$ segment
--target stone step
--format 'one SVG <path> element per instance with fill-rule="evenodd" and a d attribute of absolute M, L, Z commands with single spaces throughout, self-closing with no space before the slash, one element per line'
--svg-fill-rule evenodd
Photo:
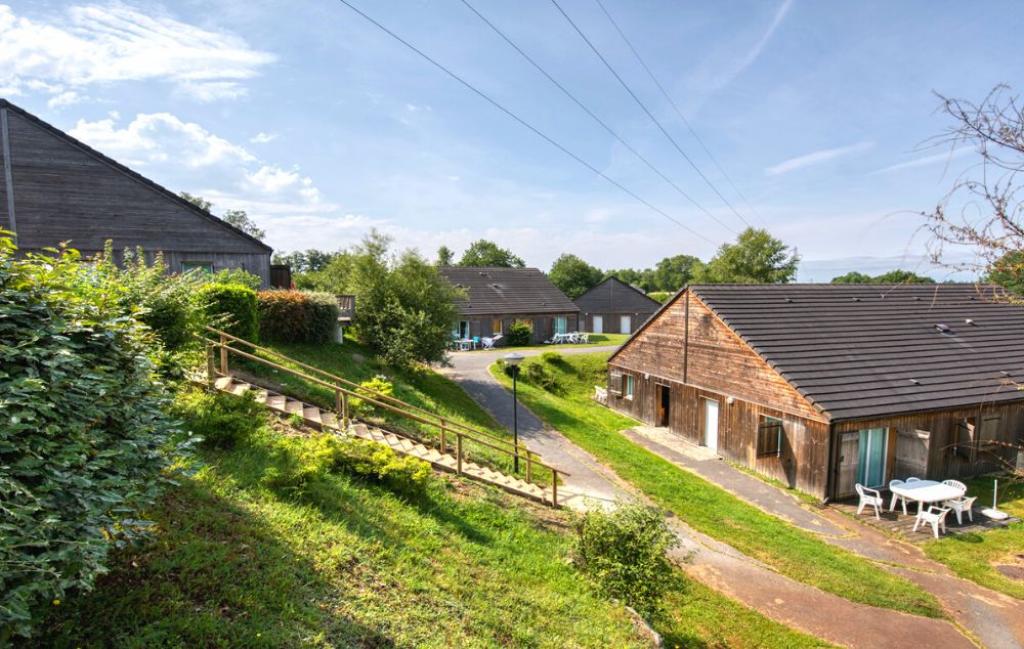
<path fill-rule="evenodd" d="M 303 409 L 303 417 L 307 420 L 311 421 L 317 424 L 322 424 L 321 410 L 314 406 L 305 406 Z"/>
<path fill-rule="evenodd" d="M 321 419 L 323 426 L 334 429 L 338 429 L 340 425 L 337 416 L 333 412 L 325 411 L 321 411 Z"/>
<path fill-rule="evenodd" d="M 226 377 L 220 377 L 215 380 L 214 385 L 218 390 L 227 390 L 231 386 L 234 381 L 233 377 L 228 376 Z"/>
<path fill-rule="evenodd" d="M 267 397 L 265 404 L 270 408 L 280 411 L 284 410 L 287 399 L 283 395 L 273 394 Z"/>
<path fill-rule="evenodd" d="M 304 404 L 300 401 L 288 399 L 285 404 L 284 411 L 290 414 L 294 414 L 303 415 L 303 410 Z"/>
<path fill-rule="evenodd" d="M 253 387 L 247 383 L 236 382 L 231 385 L 230 391 L 237 396 L 242 396 L 247 392 Z"/>

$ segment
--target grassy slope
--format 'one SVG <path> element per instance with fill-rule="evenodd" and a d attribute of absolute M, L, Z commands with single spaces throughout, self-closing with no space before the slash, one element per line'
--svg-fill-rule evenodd
<path fill-rule="evenodd" d="M 691 473 L 632 443 L 617 432 L 637 423 L 600 405 L 590 398 L 594 385 L 604 381 L 606 353 L 566 356 L 561 363 L 546 363 L 565 390 L 560 397 L 520 381 L 519 393 L 523 402 L 535 413 L 575 442 L 601 459 L 663 506 L 700 531 L 768 564 L 787 576 L 857 602 L 935 617 L 944 615 L 939 603 L 924 590 L 847 551 L 835 547 L 747 503 Z M 492 367 L 492 375 L 507 383 L 507 377 Z M 542 363 L 543 359 L 533 358 L 526 363 Z"/>
<path fill-rule="evenodd" d="M 993 563 L 1019 563 L 1019 557 L 1024 551 L 1024 522 L 1017 522 L 1006 528 L 987 531 L 981 534 L 967 534 L 948 536 L 925 544 L 925 550 L 929 557 L 945 563 L 960 576 L 1011 596 L 1024 599 L 1024 582 L 1006 577 L 994 568 Z M 1024 519 L 1024 484 L 1000 481 L 999 509 Z M 992 506 L 992 478 L 980 478 L 968 482 L 968 494 L 979 496 L 978 505 L 983 506 Z"/>
<path fill-rule="evenodd" d="M 152 516 L 159 525 L 155 541 L 139 550 L 120 553 L 112 572 L 100 580 L 96 591 L 61 605 L 32 646 L 203 647 L 498 646 L 640 646 L 624 608 L 601 599 L 564 559 L 569 544 L 562 519 L 537 509 L 547 520 L 511 505 L 506 496 L 472 486 L 460 495 L 439 479 L 428 495 L 408 502 L 380 486 L 366 484 L 343 475 L 331 475 L 300 497 L 283 496 L 260 486 L 260 477 L 277 463 L 275 433 L 265 429 L 234 451 L 204 453 L 206 467 L 169 493 Z M 293 437 L 283 444 L 292 447 L 309 441 Z"/>

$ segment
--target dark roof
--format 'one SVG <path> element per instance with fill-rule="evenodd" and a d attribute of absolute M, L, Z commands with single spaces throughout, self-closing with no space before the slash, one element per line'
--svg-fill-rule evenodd
<path fill-rule="evenodd" d="M 640 290 L 614 277 L 610 277 L 576 299 L 575 304 L 583 311 L 589 313 L 642 313 L 651 314 L 658 310 L 662 304 L 650 298 Z"/>
<path fill-rule="evenodd" d="M 468 290 L 468 300 L 459 304 L 460 314 L 467 315 L 537 314 L 546 313 L 576 313 L 579 309 L 542 272 L 534 268 L 478 267 L 452 267 L 441 267 L 440 272 L 453 284 Z"/>
<path fill-rule="evenodd" d="M 1016 384 L 1024 382 L 1024 306 L 995 300 L 997 288 L 964 284 L 910 285 L 861 285 L 797 284 L 793 285 L 703 285 L 690 287 L 718 316 L 802 394 L 834 420 L 857 419 L 1024 399 Z"/>
<path fill-rule="evenodd" d="M 111 167 L 170 199 L 183 205 L 202 217 L 214 222 L 242 237 L 246 238 L 264 249 L 269 253 L 273 252 L 273 248 L 258 239 L 184 199 L 177 194 L 100 152 L 62 130 L 52 125 L 26 110 L 10 102 L 4 98 L 0 98 L 0 108 L 8 108 L 66 141 Z"/>

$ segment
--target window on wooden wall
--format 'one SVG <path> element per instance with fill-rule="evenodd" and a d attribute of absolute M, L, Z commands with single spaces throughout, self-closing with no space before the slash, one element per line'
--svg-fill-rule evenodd
<path fill-rule="evenodd" d="M 181 265 L 182 267 L 182 272 L 185 273 L 194 270 L 198 270 L 211 275 L 214 271 L 214 266 L 212 262 L 204 261 L 183 261 Z"/>
<path fill-rule="evenodd" d="M 783 430 L 783 420 L 778 418 L 765 415 L 761 415 L 759 423 L 757 439 L 757 456 L 777 456 L 781 455 Z"/>
<path fill-rule="evenodd" d="M 972 417 L 958 419 L 954 429 L 949 449 L 952 454 L 969 459 L 975 442 L 976 424 L 976 418 Z"/>
<path fill-rule="evenodd" d="M 623 374 L 620 372 L 612 372 L 609 376 L 609 392 L 618 395 L 622 395 Z"/>
<path fill-rule="evenodd" d="M 999 432 L 1001 420 L 1000 415 L 991 415 L 983 418 L 981 426 L 978 432 L 978 445 L 980 451 L 992 451 L 994 447 L 993 443 L 999 441 Z"/>
<path fill-rule="evenodd" d="M 492 334 L 497 335 L 503 333 L 503 323 L 502 319 L 498 318 L 494 318 L 492 321 Z"/>
<path fill-rule="evenodd" d="M 633 399 L 634 391 L 634 376 L 630 375 L 624 375 L 623 378 L 623 394 L 625 398 L 629 399 Z"/>

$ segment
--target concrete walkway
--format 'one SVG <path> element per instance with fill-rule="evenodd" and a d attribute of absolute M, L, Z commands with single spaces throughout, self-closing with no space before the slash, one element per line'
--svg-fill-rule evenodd
<path fill-rule="evenodd" d="M 958 577 L 943 565 L 928 559 L 918 547 L 891 537 L 870 526 L 861 524 L 834 508 L 812 509 L 784 491 L 742 471 L 715 457 L 708 457 L 706 451 L 663 429 L 639 427 L 622 432 L 624 436 L 682 468 L 693 472 L 746 501 L 803 529 L 820 534 L 823 540 L 879 563 L 880 567 L 907 578 L 935 596 L 955 621 L 989 649 L 1021 649 L 1024 645 L 1024 602 Z"/>
<path fill-rule="evenodd" d="M 855 603 L 788 578 L 727 545 L 700 533 L 673 517 L 669 522 L 681 542 L 672 555 L 691 577 L 781 623 L 841 646 L 870 649 L 882 648 L 915 649 L 924 646 L 965 648 L 976 647 L 948 621 L 931 619 Z M 594 457 L 580 449 L 558 432 L 549 429 L 527 409 L 520 406 L 518 412 L 520 433 L 523 439 L 546 459 L 571 473 L 562 492 L 573 492 L 573 507 L 613 504 L 616 500 L 631 499 L 646 500 Z M 453 355 L 453 367 L 440 370 L 460 385 L 501 423 L 512 428 L 512 395 L 490 375 L 488 368 L 504 352 L 467 352 Z M 610 351 L 615 348 L 567 348 L 558 350 L 564 354 Z M 538 355 L 543 350 L 527 350 L 524 355 Z"/>

